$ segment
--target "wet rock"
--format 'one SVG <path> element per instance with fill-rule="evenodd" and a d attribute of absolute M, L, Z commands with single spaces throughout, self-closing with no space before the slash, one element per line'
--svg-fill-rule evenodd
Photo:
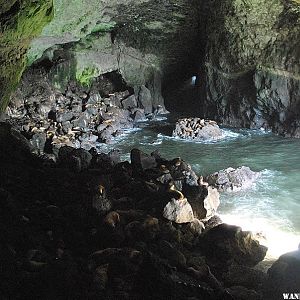
<path fill-rule="evenodd" d="M 195 218 L 194 220 L 189 223 L 189 230 L 195 235 L 200 235 L 202 233 L 205 228 L 204 224 L 199 220 Z"/>
<path fill-rule="evenodd" d="M 26 160 L 29 157 L 31 157 L 31 153 L 33 149 L 31 144 L 29 142 L 20 132 L 10 125 L 6 123 L 0 123 L 0 140 L 2 141 L 0 144 L 0 152 L 1 156 L 5 157 L 10 155 L 15 157 L 13 158 L 18 159 Z"/>
<path fill-rule="evenodd" d="M 266 293 L 265 295 L 270 299 L 273 297 L 274 300 L 277 297 L 282 297 L 282 293 L 293 293 L 299 291 L 300 283 L 300 244 L 298 250 L 281 255 L 275 263 L 271 267 L 268 271 L 269 278 L 268 279 Z"/>
<path fill-rule="evenodd" d="M 176 124 L 175 128 L 172 134 L 175 137 L 186 139 L 201 140 L 214 139 L 218 139 L 222 137 L 222 132 L 215 121 L 206 120 L 198 118 L 185 118 L 183 119 L 179 119 Z"/>
<path fill-rule="evenodd" d="M 135 121 L 133 122 L 137 122 L 146 121 L 146 119 L 144 109 L 138 108 L 131 110 L 133 120 Z"/>
<path fill-rule="evenodd" d="M 186 223 L 191 222 L 194 220 L 194 216 L 192 208 L 186 198 L 179 200 L 173 199 L 166 205 L 163 211 L 163 216 L 167 219 L 176 223 Z"/>
<path fill-rule="evenodd" d="M 155 168 L 157 165 L 156 161 L 154 157 L 147 154 L 138 149 L 132 149 L 131 152 L 130 159 L 131 157 L 131 162 L 134 168 L 135 168 L 138 170 L 145 170 L 153 168 Z"/>
<path fill-rule="evenodd" d="M 220 191 L 238 191 L 242 189 L 245 189 L 251 186 L 257 179 L 261 173 L 252 171 L 249 167 L 242 166 L 236 169 L 232 168 L 228 168 L 214 173 L 206 178 L 206 181 L 211 185 L 216 187 Z"/>
<path fill-rule="evenodd" d="M 217 262 L 221 266 L 229 265 L 235 262 L 235 263 L 247 266 L 255 266 L 259 262 L 263 260 L 268 249 L 264 246 L 260 245 L 258 241 L 253 238 L 251 232 L 243 231 L 240 227 L 226 224 L 220 224 L 203 234 L 201 244 L 204 248 L 206 254 L 212 261 Z"/>

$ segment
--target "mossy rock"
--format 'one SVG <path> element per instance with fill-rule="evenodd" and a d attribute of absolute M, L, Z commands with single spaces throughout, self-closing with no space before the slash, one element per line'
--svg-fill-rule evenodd
<path fill-rule="evenodd" d="M 9 5 L 3 1 L 0 1 L 0 11 L 1 15 L 0 26 L 0 111 L 3 111 L 6 107 L 8 103 L 10 94 L 14 91 L 26 66 L 26 54 L 31 40 L 39 34 L 44 26 L 52 19 L 53 12 L 52 1 L 50 0 L 40 0 L 36 1 L 26 0 L 21 1 L 12 1 Z"/>

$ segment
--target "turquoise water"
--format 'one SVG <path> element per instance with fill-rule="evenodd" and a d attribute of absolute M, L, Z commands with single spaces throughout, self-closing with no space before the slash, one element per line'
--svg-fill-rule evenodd
<path fill-rule="evenodd" d="M 220 198 L 221 202 L 219 213 L 223 220 L 229 223 L 240 225 L 243 229 L 261 233 L 265 238 L 265 243 L 270 249 L 269 254 L 275 256 L 296 249 L 300 241 L 300 139 L 287 139 L 258 130 L 245 130 L 223 129 L 223 138 L 217 141 L 199 142 L 187 141 L 170 137 L 173 125 L 166 120 L 147 124 L 141 124 L 139 129 L 127 133 L 115 140 L 114 145 L 106 146 L 101 151 L 107 151 L 111 148 L 117 148 L 121 150 L 123 159 L 129 159 L 130 149 L 136 147 L 148 153 L 158 149 L 163 157 L 169 158 L 180 157 L 190 163 L 197 174 L 205 175 L 229 167 L 249 166 L 252 170 L 261 172 L 261 176 L 251 188 L 240 192 L 222 193 Z"/>

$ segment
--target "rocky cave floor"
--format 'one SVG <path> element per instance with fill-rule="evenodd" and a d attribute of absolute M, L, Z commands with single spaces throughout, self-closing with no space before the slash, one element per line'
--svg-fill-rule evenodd
<path fill-rule="evenodd" d="M 157 107 L 153 114 L 151 99 L 146 87 L 132 89 L 123 85 L 113 86 L 110 79 L 102 78 L 95 89 L 78 90 L 77 86 L 69 84 L 65 92 L 57 94 L 44 78 L 42 71 L 36 81 L 24 81 L 9 109 L 6 121 L 0 124 L 0 167 L 1 279 L 0 299 L 238 299 L 281 299 L 283 291 L 295 291 L 299 285 L 299 261 L 284 257 L 275 262 L 267 274 L 254 267 L 265 258 L 267 249 L 259 243 L 251 233 L 243 231 L 238 227 L 225 224 L 215 214 L 218 198 L 216 189 L 203 183 L 187 163 L 179 159 L 165 160 L 157 151 L 147 155 L 137 149 L 131 150 L 131 162 L 120 160 L 119 152 L 99 153 L 92 147 L 96 141 L 108 143 L 125 128 L 133 127 L 136 121 L 164 112 L 164 107 Z"/>

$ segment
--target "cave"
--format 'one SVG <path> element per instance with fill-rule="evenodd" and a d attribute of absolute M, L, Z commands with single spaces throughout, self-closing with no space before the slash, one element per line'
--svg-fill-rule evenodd
<path fill-rule="evenodd" d="M 232 299 L 298 299 L 300 284 L 300 197 L 300 75 L 300 0 L 241 1 L 237 0 L 174 0 L 90 1 L 42 0 L 14 0 L 0 5 L 0 224 L 1 228 L 0 299 L 144 299 L 171 300 Z"/>

